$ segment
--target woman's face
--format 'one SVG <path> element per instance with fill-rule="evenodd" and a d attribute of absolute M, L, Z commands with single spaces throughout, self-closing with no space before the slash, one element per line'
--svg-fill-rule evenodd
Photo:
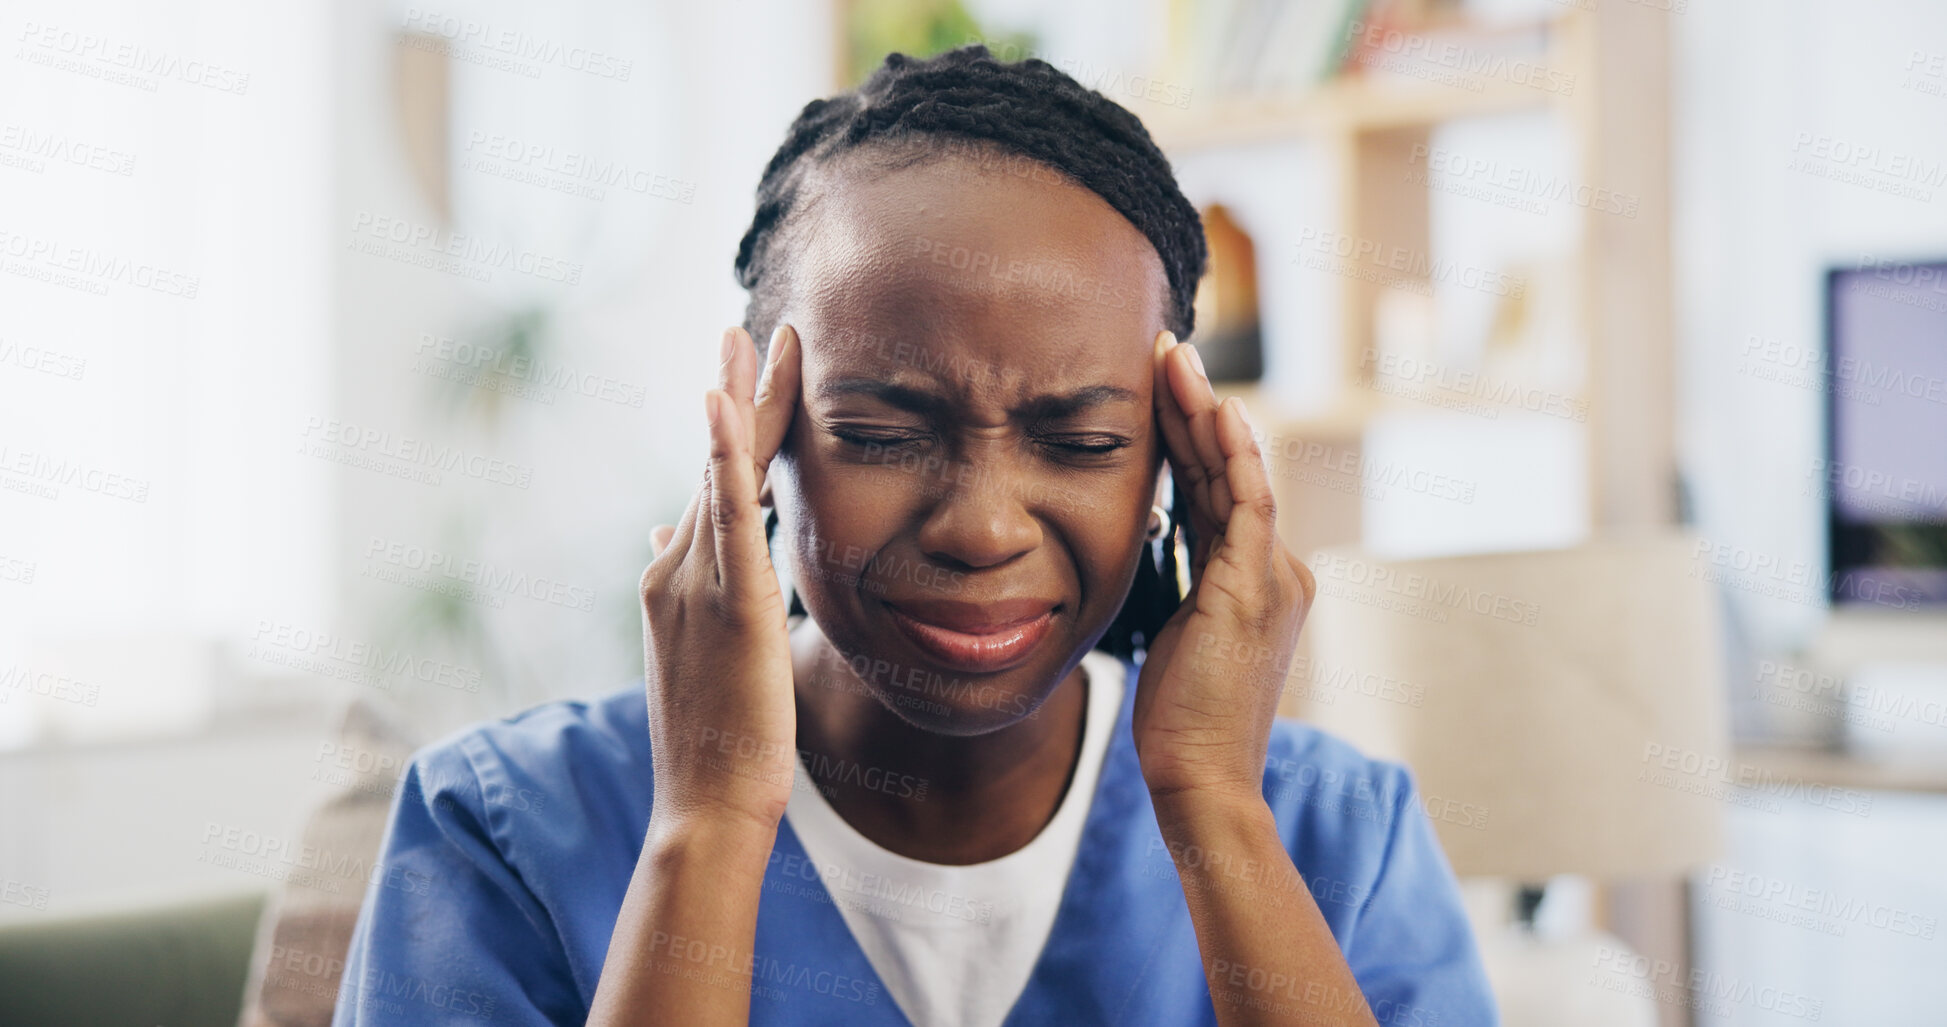
<path fill-rule="evenodd" d="M 1104 632 L 1124 601 L 1140 555 L 1162 455 L 1151 408 L 1153 339 L 1162 329 L 1168 286 L 1160 260 L 1145 236 L 1098 195 L 1027 161 L 999 167 L 953 155 L 895 171 L 830 170 L 792 236 L 790 291 L 781 320 L 797 329 L 802 344 L 803 398 L 771 481 L 792 577 L 808 613 L 864 685 L 907 721 L 938 732 L 969 736 L 1005 727 L 1032 713 Z"/>

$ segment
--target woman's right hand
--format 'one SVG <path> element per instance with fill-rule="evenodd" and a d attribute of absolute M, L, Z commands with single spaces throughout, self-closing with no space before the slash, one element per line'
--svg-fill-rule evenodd
<path fill-rule="evenodd" d="M 647 701 L 654 773 L 652 828 L 702 827 L 731 817 L 774 830 L 789 799 L 796 767 L 793 673 L 784 605 L 768 550 L 758 493 L 768 466 L 781 447 L 799 401 L 801 364 L 796 330 L 781 324 L 773 335 L 760 382 L 755 344 L 742 328 L 727 329 L 722 340 L 720 387 L 704 393 L 711 449 L 703 480 L 677 526 L 659 525 L 651 532 L 655 555 L 641 579 Z"/>

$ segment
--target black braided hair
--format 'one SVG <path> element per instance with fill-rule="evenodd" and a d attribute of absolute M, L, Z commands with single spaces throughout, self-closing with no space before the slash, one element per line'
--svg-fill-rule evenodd
<path fill-rule="evenodd" d="M 1098 194 L 1142 232 L 1160 257 L 1170 287 L 1164 326 L 1184 340 L 1194 331 L 1194 294 L 1209 260 L 1200 216 L 1177 186 L 1170 164 L 1139 120 L 1124 108 L 1042 60 L 1000 61 L 979 43 L 920 60 L 895 52 L 858 88 L 806 104 L 760 178 L 753 221 L 740 242 L 735 263 L 736 278 L 750 293 L 743 327 L 765 348 L 790 294 L 789 238 L 794 215 L 816 199 L 803 193 L 808 174 L 842 155 L 891 169 L 955 153 L 985 160 L 1010 158 L 1037 170 L 1054 172 Z M 1176 542 L 1178 517 L 1160 545 L 1162 560 L 1141 559 L 1126 602 L 1096 647 L 1125 658 L 1144 648 L 1181 601 L 1177 580 Z M 1186 509 L 1179 488 L 1170 501 L 1173 510 Z M 790 612 L 806 612 L 794 594 Z M 775 513 L 767 521 L 767 535 L 776 527 Z"/>

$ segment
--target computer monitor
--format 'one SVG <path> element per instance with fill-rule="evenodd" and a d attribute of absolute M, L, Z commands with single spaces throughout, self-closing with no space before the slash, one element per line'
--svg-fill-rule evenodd
<path fill-rule="evenodd" d="M 1827 273 L 1826 344 L 1827 448 L 1820 467 L 1827 507 L 1830 597 L 1835 604 L 1872 605 L 1902 609 L 1947 604 L 1947 261 L 1919 263 L 1867 259 Z"/>

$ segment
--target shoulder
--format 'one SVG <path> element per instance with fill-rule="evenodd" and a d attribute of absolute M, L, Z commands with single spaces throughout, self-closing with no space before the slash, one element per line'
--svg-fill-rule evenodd
<path fill-rule="evenodd" d="M 1399 762 L 1369 757 L 1347 741 L 1305 723 L 1276 719 L 1266 759 L 1264 790 L 1292 859 L 1338 940 L 1381 1024 L 1487 1024 L 1498 1023 L 1491 991 L 1453 873 L 1432 827 L 1428 806 L 1411 771 Z M 1460 825 L 1447 804 L 1439 805 L 1442 821 Z"/>
<path fill-rule="evenodd" d="M 625 831 L 631 822 L 645 822 L 652 790 L 645 698 L 639 683 L 595 700 L 563 700 L 550 702 L 498 719 L 463 728 L 418 749 L 411 757 L 402 800 L 423 802 L 450 813 L 456 809 L 472 815 L 500 842 L 559 832 L 567 819 L 598 820 Z"/>
<path fill-rule="evenodd" d="M 1344 803 L 1390 809 L 1413 787 L 1410 771 L 1398 762 L 1368 756 L 1346 740 L 1298 720 L 1281 717 L 1275 719 L 1267 751 L 1264 779 L 1266 795 L 1276 809 L 1282 803 L 1294 803 L 1316 810 L 1338 811 Z"/>
<path fill-rule="evenodd" d="M 1276 719 L 1268 747 L 1262 788 L 1291 854 L 1322 903 L 1330 896 L 1358 911 L 1393 854 L 1393 842 L 1406 819 L 1422 815 L 1412 774 L 1403 764 L 1369 756 L 1344 739 L 1297 720 Z"/>

